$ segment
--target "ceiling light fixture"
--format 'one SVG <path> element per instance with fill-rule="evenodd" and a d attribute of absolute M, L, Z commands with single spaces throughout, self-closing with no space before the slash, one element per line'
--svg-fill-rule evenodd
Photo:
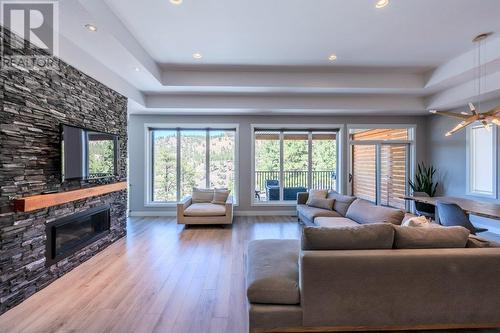
<path fill-rule="evenodd" d="M 483 69 L 484 65 L 481 60 L 482 42 L 492 33 L 483 33 L 474 38 L 473 41 L 477 46 L 477 65 L 476 63 L 477 77 L 474 83 L 477 83 L 477 99 L 476 101 L 477 109 L 473 102 L 469 102 L 468 105 L 469 112 L 464 111 L 457 113 L 446 111 L 437 112 L 436 114 L 460 119 L 462 121 L 452 129 L 445 134 L 446 136 L 450 136 L 455 133 L 474 123 L 479 122 L 482 124 L 485 129 L 489 130 L 492 124 L 500 126 L 500 105 L 486 112 L 482 112 L 481 105 L 481 99 L 482 91 L 481 84 L 483 77 Z"/>
<path fill-rule="evenodd" d="M 389 4 L 389 0 L 380 0 L 376 2 L 375 7 L 375 8 L 380 9 L 385 7 Z"/>
<path fill-rule="evenodd" d="M 202 54 L 197 52 L 198 53 L 194 53 L 193 56 L 194 59 L 201 59 L 203 57 Z"/>
<path fill-rule="evenodd" d="M 337 60 L 337 55 L 335 54 L 331 54 L 328 58 L 329 61 L 333 61 Z"/>
<path fill-rule="evenodd" d="M 139 67 L 136 67 L 134 68 L 136 72 L 139 72 L 140 71 Z"/>
<path fill-rule="evenodd" d="M 86 23 L 85 28 L 88 30 L 92 32 L 96 32 L 97 31 L 97 27 L 95 25 L 91 24 L 87 24 Z"/>
<path fill-rule="evenodd" d="M 178 5 L 182 4 L 183 0 L 170 0 L 170 3 L 174 5 Z"/>

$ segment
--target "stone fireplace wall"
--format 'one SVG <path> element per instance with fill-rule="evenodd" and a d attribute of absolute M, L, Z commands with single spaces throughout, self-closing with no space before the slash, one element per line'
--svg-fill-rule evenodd
<path fill-rule="evenodd" d="M 39 194 L 48 190 L 62 191 L 89 187 L 127 179 L 127 99 L 123 96 L 62 61 L 55 59 L 59 64 L 59 70 L 27 70 L 8 68 L 0 68 L 0 314 L 6 311 L 125 235 L 126 226 L 127 192 L 122 191 L 27 213 L 18 213 L 13 210 L 12 198 Z M 101 181 L 81 181 L 61 182 L 61 168 L 60 123 L 89 128 L 119 135 L 119 149 L 118 178 Z M 72 255 L 51 266 L 46 265 L 45 248 L 46 244 L 45 223 L 104 204 L 111 205 L 111 230 L 109 234 Z M 3 28 L 0 34 L 4 47 L 20 42 L 15 36 L 11 41 Z"/>

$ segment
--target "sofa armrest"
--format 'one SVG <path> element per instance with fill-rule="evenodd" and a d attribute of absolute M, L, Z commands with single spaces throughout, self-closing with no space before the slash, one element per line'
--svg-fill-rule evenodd
<path fill-rule="evenodd" d="M 233 198 L 232 196 L 228 196 L 228 197 L 225 204 L 226 212 L 226 216 L 231 216 L 232 218 L 233 212 Z"/>
<path fill-rule="evenodd" d="M 191 196 L 187 196 L 179 202 L 177 204 L 177 216 L 182 216 L 184 215 L 184 211 L 192 204 L 192 198 Z"/>
<path fill-rule="evenodd" d="M 306 201 L 307 203 L 309 193 L 307 192 L 298 192 L 297 195 L 297 204 L 306 204 Z"/>

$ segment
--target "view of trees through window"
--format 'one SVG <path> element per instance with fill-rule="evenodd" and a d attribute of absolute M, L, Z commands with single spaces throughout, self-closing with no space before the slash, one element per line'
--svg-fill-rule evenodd
<path fill-rule="evenodd" d="M 172 202 L 177 201 L 190 194 L 193 187 L 207 187 L 226 188 L 230 189 L 233 196 L 235 196 L 235 130 L 203 129 L 155 129 L 151 131 L 152 149 L 152 202 Z"/>
<path fill-rule="evenodd" d="M 262 130 L 255 132 L 255 200 L 260 201 L 289 200 L 296 200 L 296 193 L 313 188 L 336 189 L 337 154 L 336 141 L 336 132 L 296 131 L 289 130 L 285 131 Z M 279 182 L 283 181 L 283 187 Z"/>

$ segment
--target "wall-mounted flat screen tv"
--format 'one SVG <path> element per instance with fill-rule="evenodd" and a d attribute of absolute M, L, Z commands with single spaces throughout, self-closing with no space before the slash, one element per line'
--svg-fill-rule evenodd
<path fill-rule="evenodd" d="M 113 134 L 105 133 L 89 129 L 65 125 L 61 125 L 62 151 L 62 180 L 71 180 L 75 179 L 84 180 L 112 177 L 117 176 L 118 146 L 118 136 Z"/>

